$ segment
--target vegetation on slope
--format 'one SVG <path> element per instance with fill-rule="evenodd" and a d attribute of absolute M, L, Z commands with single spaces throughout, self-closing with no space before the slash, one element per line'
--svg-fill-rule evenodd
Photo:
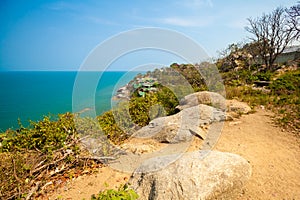
<path fill-rule="evenodd" d="M 8 130 L 0 135 L 0 199 L 29 199 L 43 194 L 50 185 L 54 187 L 64 180 L 81 175 L 87 168 L 90 172 L 95 167 L 100 167 L 105 160 L 98 157 L 94 157 L 80 144 L 83 138 L 92 134 L 100 138 L 108 138 L 113 144 L 120 144 L 139 128 L 146 125 L 153 119 L 157 117 L 174 114 L 179 111 L 176 108 L 180 99 L 191 92 L 207 90 L 214 91 L 222 91 L 222 85 L 218 80 L 216 72 L 210 68 L 211 63 L 203 63 L 194 65 L 188 64 L 174 64 L 169 67 L 148 72 L 145 76 L 158 79 L 160 84 L 153 84 L 154 90 L 144 90 L 141 97 L 133 86 L 131 90 L 132 94 L 129 101 L 120 103 L 116 108 L 101 115 L 96 120 L 88 118 L 79 118 L 75 115 L 70 113 L 60 114 L 56 120 L 45 116 L 43 120 L 36 122 L 31 122 L 29 127 L 24 127 L 20 122 L 20 127 L 16 130 Z M 263 105 L 275 112 L 275 121 L 281 126 L 299 134 L 300 130 L 300 78 L 299 59 L 290 64 L 294 69 L 281 73 L 288 66 L 276 63 L 276 58 L 286 47 L 289 42 L 295 39 L 299 39 L 299 28 L 295 17 L 300 17 L 293 11 L 299 11 L 299 3 L 287 10 L 288 15 L 283 15 L 284 9 L 277 9 L 272 13 L 256 19 L 249 19 L 251 26 L 247 28 L 250 33 L 254 33 L 253 42 L 242 45 L 231 44 L 216 63 L 224 81 L 227 98 L 235 98 L 247 102 L 253 107 Z M 126 186 L 122 186 L 117 190 L 107 190 L 93 196 L 92 199 L 137 199 L 137 194 Z M 108 147 L 110 143 L 103 142 L 98 145 L 103 147 L 101 155 L 108 157 L 111 153 Z M 271 32 L 281 33 L 288 23 L 293 38 L 286 38 L 290 34 L 279 35 Z M 284 24 L 273 21 L 272 16 L 277 14 L 281 16 L 277 19 L 284 19 Z M 268 31 L 270 27 L 268 22 L 272 22 L 276 26 L 273 31 Z M 284 39 L 284 46 L 276 45 L 276 41 Z M 260 22 L 266 30 L 256 29 Z M 263 87 L 254 86 L 265 83 Z M 264 35 L 264 33 L 271 33 L 271 35 Z"/>
<path fill-rule="evenodd" d="M 80 141 L 81 135 L 79 134 L 82 130 L 77 126 L 75 126 L 75 121 L 83 127 L 87 126 L 86 120 L 83 121 L 75 119 L 75 115 L 70 113 L 58 115 L 58 119 L 53 120 L 46 116 L 43 120 L 36 122 L 31 121 L 29 127 L 24 127 L 20 122 L 20 128 L 16 130 L 9 129 L 0 135 L 0 186 L 0 199 L 28 199 L 42 195 L 47 189 L 52 188 L 60 183 L 72 178 L 80 175 L 86 170 L 90 171 L 102 165 L 103 161 L 91 158 L 88 151 L 82 148 Z"/>

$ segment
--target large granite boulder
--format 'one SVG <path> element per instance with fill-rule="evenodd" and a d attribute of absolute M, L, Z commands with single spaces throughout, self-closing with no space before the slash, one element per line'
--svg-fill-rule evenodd
<path fill-rule="evenodd" d="M 182 110 L 202 104 L 208 105 L 222 110 L 227 112 L 227 117 L 225 118 L 229 120 L 238 117 L 243 114 L 247 114 L 248 113 L 252 110 L 250 106 L 246 103 L 235 100 L 235 99 L 231 100 L 227 100 L 221 95 L 217 93 L 206 91 L 201 91 L 203 92 L 199 92 L 193 93 L 184 97 L 184 98 L 180 100 L 180 105 L 176 107 L 180 110 Z"/>
<path fill-rule="evenodd" d="M 242 187 L 247 181 L 251 175 L 251 167 L 247 160 L 237 155 L 229 153 L 225 153 L 214 151 L 198 151 L 196 152 L 188 153 L 181 155 L 172 155 L 153 158 L 146 161 L 134 172 L 129 182 L 131 186 L 139 195 L 141 200 L 156 200 L 175 199 L 190 200 L 223 199 L 234 199 L 234 196 L 240 192 Z"/>
<path fill-rule="evenodd" d="M 146 126 L 137 131 L 133 136 L 137 138 L 150 138 L 160 142 L 171 143 L 187 142 L 191 140 L 194 135 L 203 139 L 205 138 L 205 134 L 201 127 L 201 126 L 210 124 L 214 122 L 220 122 L 225 120 L 226 116 L 224 112 L 218 109 L 205 105 L 202 104 L 187 108 L 174 115 L 154 119 Z"/>
<path fill-rule="evenodd" d="M 180 101 L 180 105 L 176 107 L 181 110 L 195 106 L 201 104 L 209 105 L 214 107 L 217 108 L 224 110 L 226 109 L 225 98 L 221 95 L 217 93 L 206 91 L 200 91 L 202 92 L 198 92 L 190 94 L 186 96 L 182 99 Z"/>

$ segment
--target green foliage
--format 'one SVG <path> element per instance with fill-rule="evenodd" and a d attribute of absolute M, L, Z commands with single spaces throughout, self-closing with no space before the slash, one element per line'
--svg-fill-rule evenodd
<path fill-rule="evenodd" d="M 44 185 L 62 174 L 66 177 L 70 178 L 74 176 L 74 171 L 79 172 L 87 168 L 95 166 L 100 166 L 100 161 L 96 161 L 92 159 L 87 159 L 89 154 L 79 143 L 79 135 L 87 135 L 98 130 L 96 121 L 89 118 L 79 118 L 76 114 L 66 113 L 58 115 L 53 121 L 50 117 L 46 116 L 40 121 L 35 122 L 31 121 L 29 126 L 25 127 L 19 122 L 20 127 L 16 130 L 9 129 L 4 133 L 0 134 L 0 199 L 21 199 L 30 196 L 32 199 L 41 193 L 38 193 L 45 189 Z M 33 188 L 34 192 L 30 192 Z"/>
<path fill-rule="evenodd" d="M 91 200 L 134 200 L 138 199 L 139 196 L 138 195 L 133 189 L 131 189 L 126 185 L 121 185 L 118 190 L 110 189 L 99 192 L 97 195 L 92 195 Z"/>
<path fill-rule="evenodd" d="M 273 82 L 270 86 L 274 93 L 278 95 L 292 95 L 290 94 L 300 95 L 300 70 L 298 70 L 294 72 L 288 72 L 284 74 L 274 81 Z"/>
<path fill-rule="evenodd" d="M 238 70 L 226 72 L 222 74 L 224 81 L 226 85 L 237 86 L 239 86 L 247 84 L 251 85 L 252 84 L 256 81 L 270 81 L 272 77 L 275 74 L 270 71 L 259 71 L 251 69 L 242 69 Z"/>
<path fill-rule="evenodd" d="M 129 102 L 120 102 L 113 110 L 106 112 L 100 116 L 96 117 L 99 123 L 102 130 L 113 143 L 118 144 L 122 143 L 125 140 L 140 126 L 144 126 L 148 124 L 152 119 L 168 115 L 175 114 L 177 111 L 176 107 L 179 103 L 177 98 L 173 92 L 168 88 L 157 84 L 157 89 L 154 93 L 154 91 L 147 92 L 144 97 L 141 97 L 136 93 L 132 96 Z"/>
<path fill-rule="evenodd" d="M 207 89 L 204 78 L 201 76 L 200 71 L 196 66 L 189 64 L 182 64 L 180 65 L 176 63 L 174 63 L 170 66 L 173 70 L 174 69 L 182 75 L 183 75 L 186 80 L 187 80 L 194 90 L 195 91 L 202 91 L 207 90 Z"/>
<path fill-rule="evenodd" d="M 97 119 L 99 123 L 102 130 L 105 134 L 113 143 L 118 144 L 122 143 L 122 142 L 128 138 L 134 129 L 135 127 L 131 120 L 131 118 L 129 114 L 129 108 L 128 104 L 123 104 L 121 103 L 114 109 L 106 112 L 103 114 L 97 117 Z"/>
<path fill-rule="evenodd" d="M 166 115 L 171 115 L 176 113 L 177 112 L 178 112 L 175 107 L 179 105 L 179 103 L 178 99 L 172 91 L 166 87 L 160 87 L 159 91 L 156 94 L 158 100 L 163 107 L 166 113 Z"/>
<path fill-rule="evenodd" d="M 285 128 L 293 129 L 299 132 L 300 128 L 300 72 L 299 68 L 298 70 L 285 73 L 276 79 L 270 86 L 272 92 L 275 97 L 273 103 L 277 106 L 273 109 L 279 113 L 275 120 Z"/>
<path fill-rule="evenodd" d="M 273 76 L 273 73 L 270 71 L 268 70 L 264 72 L 258 72 L 255 74 L 253 75 L 255 75 L 255 79 L 261 81 L 270 81 L 272 76 Z"/>
<path fill-rule="evenodd" d="M 173 92 L 169 89 L 167 87 L 159 86 L 157 92 L 146 93 L 145 97 L 132 97 L 129 104 L 129 110 L 132 121 L 140 126 L 144 126 L 148 124 L 151 120 L 155 118 L 160 117 L 167 115 L 175 114 L 177 111 L 175 107 L 179 104 L 179 102 L 177 98 Z"/>
<path fill-rule="evenodd" d="M 272 102 L 273 97 L 268 94 L 261 91 L 252 89 L 251 87 L 245 86 L 226 86 L 226 98 L 231 99 L 237 99 L 241 101 L 246 102 L 251 106 L 253 107 L 259 105 L 267 105 Z"/>
<path fill-rule="evenodd" d="M 130 101 L 129 108 L 130 115 L 132 119 L 133 122 L 138 125 L 143 126 L 147 125 L 150 121 L 151 119 L 149 115 L 149 114 L 151 107 L 157 104 L 158 104 L 158 99 L 156 94 L 154 93 L 148 93 L 144 96 L 146 97 L 132 97 Z"/>
<path fill-rule="evenodd" d="M 226 97 L 230 99 L 235 98 L 248 103 L 252 106 L 265 105 L 276 113 L 275 119 L 277 123 L 281 124 L 282 126 L 299 132 L 300 126 L 300 70 L 287 72 L 280 76 L 269 85 L 270 93 L 263 92 L 262 90 L 255 90 L 250 86 L 246 86 L 242 84 L 238 86 L 232 81 L 226 87 Z M 259 75 L 261 77 L 266 77 L 269 81 L 274 74 L 268 71 L 264 72 L 260 72 Z M 239 78 L 238 81 L 242 81 Z"/>
<path fill-rule="evenodd" d="M 58 116 L 59 117 L 57 121 L 51 121 L 50 117 L 46 116 L 41 121 L 35 122 L 30 120 L 30 125 L 27 129 L 19 122 L 20 128 L 16 130 L 7 130 L 5 134 L 1 136 L 0 141 L 1 143 L 0 152 L 10 152 L 23 149 L 34 150 L 36 149 L 42 152 L 52 152 L 52 151 L 63 147 L 68 141 L 72 140 L 77 137 L 76 132 L 74 121 L 74 115 L 70 113 L 66 113 Z"/>
<path fill-rule="evenodd" d="M 16 152 L 14 153 L 6 152 L 0 154 L 0 169 L 1 173 L 0 178 L 0 199 L 5 199 L 11 196 L 16 193 L 17 193 L 18 195 L 19 191 L 23 191 L 26 187 L 27 189 L 26 182 L 26 177 L 30 177 L 29 171 L 32 166 L 32 164 L 31 160 L 36 159 L 37 159 L 37 154 L 30 154 L 23 152 Z"/>

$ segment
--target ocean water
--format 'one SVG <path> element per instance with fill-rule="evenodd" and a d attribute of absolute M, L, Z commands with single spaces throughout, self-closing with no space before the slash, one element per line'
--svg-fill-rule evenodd
<path fill-rule="evenodd" d="M 29 119 L 34 121 L 42 119 L 46 115 L 54 116 L 60 113 L 72 112 L 72 99 L 74 83 L 78 72 L 44 72 L 38 71 L 30 72 L 26 71 L 16 72 L 8 71 L 6 72 L 0 72 L 0 132 L 4 131 L 9 128 L 18 128 L 18 119 L 20 119 L 23 125 L 28 125 Z M 138 72 L 103 72 L 100 80 L 99 80 L 95 94 L 95 108 L 97 115 L 98 115 L 111 108 L 111 99 L 115 89 L 129 82 Z M 94 72 L 83 72 L 88 76 L 95 76 Z"/>

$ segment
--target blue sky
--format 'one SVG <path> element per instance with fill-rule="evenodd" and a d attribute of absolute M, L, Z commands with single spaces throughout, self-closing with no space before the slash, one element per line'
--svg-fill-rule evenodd
<path fill-rule="evenodd" d="M 70 1 L 40 0 L 1 0 L 0 5 L 0 71 L 7 70 L 78 70 L 80 66 L 88 55 L 98 44 L 119 33 L 133 29 L 147 27 L 158 27 L 177 31 L 191 38 L 203 47 L 210 56 L 217 57 L 217 51 L 222 50 L 231 43 L 243 41 L 247 38 L 247 32 L 243 29 L 247 24 L 247 18 L 260 16 L 264 12 L 270 12 L 280 5 L 288 7 L 296 4 L 297 0 L 253 0 L 249 1 L 235 0 L 151 0 L 111 0 L 87 0 L 83 1 L 75 0 Z M 135 65 L 134 59 L 140 60 L 142 65 L 143 55 L 133 55 L 113 64 L 115 70 L 127 70 Z M 169 64 L 180 60 L 173 56 L 164 56 L 152 62 L 156 63 Z M 152 57 L 160 57 L 159 53 L 152 53 Z M 148 57 L 147 63 L 151 62 Z"/>

